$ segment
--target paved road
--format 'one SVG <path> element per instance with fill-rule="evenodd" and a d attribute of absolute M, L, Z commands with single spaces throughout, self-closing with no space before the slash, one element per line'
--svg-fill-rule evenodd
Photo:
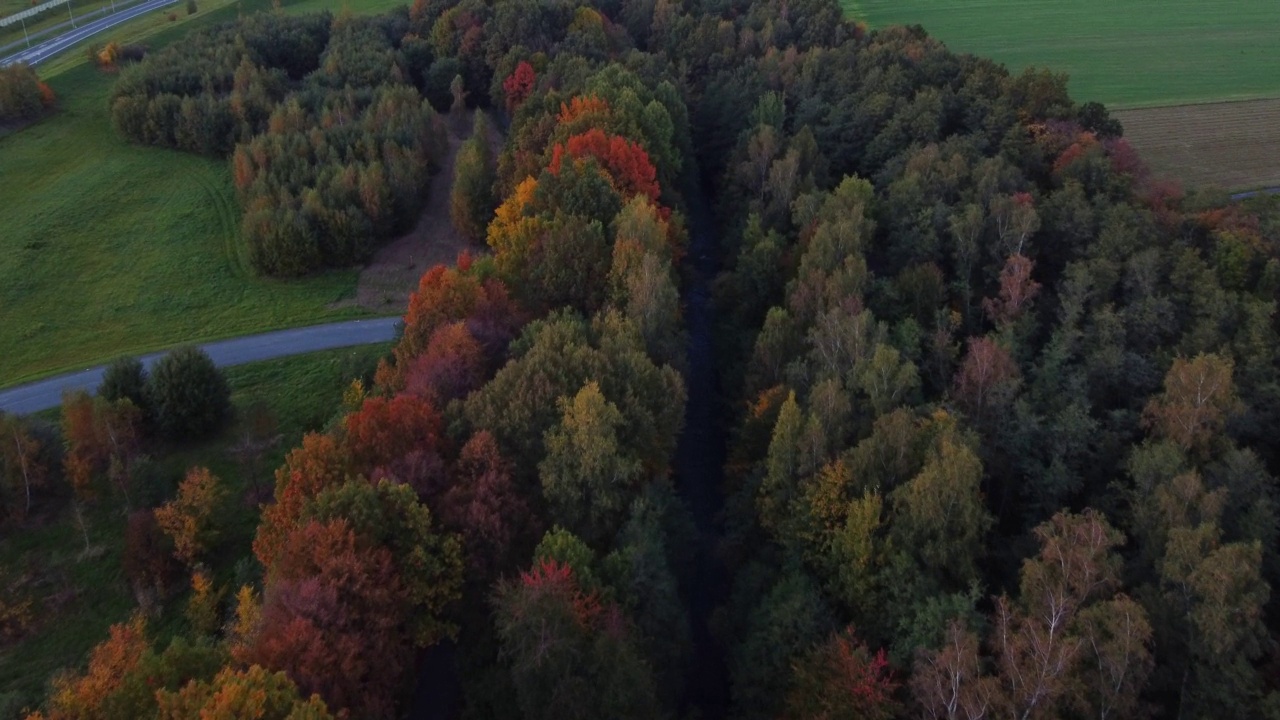
<path fill-rule="evenodd" d="M 1258 190 L 1236 193 L 1230 197 L 1234 200 L 1239 200 L 1261 195 L 1280 194 L 1280 187 L 1276 187 L 1272 188 L 1266 188 Z"/>
<path fill-rule="evenodd" d="M 224 367 L 344 347 L 388 342 L 394 339 L 399 317 L 349 321 L 273 332 L 208 343 L 202 346 L 217 365 Z M 64 391 L 79 389 L 94 392 L 101 381 L 106 366 L 99 366 L 71 373 L 0 391 L 0 411 L 18 414 L 32 413 L 58 406 Z M 165 353 L 148 354 L 141 359 L 148 368 Z"/>
<path fill-rule="evenodd" d="M 34 66 L 67 49 L 85 39 L 154 10 L 175 4 L 180 0 L 151 0 L 141 4 L 87 23 L 76 29 L 35 45 L 30 48 L 0 59 L 0 67 L 16 63 L 25 63 Z"/>

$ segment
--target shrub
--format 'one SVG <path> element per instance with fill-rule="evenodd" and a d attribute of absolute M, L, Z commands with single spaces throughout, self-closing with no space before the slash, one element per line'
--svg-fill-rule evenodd
<path fill-rule="evenodd" d="M 150 414 L 147 393 L 147 375 L 141 361 L 133 357 L 122 357 L 109 364 L 105 371 L 102 382 L 98 390 L 99 395 L 111 402 L 127 398 L 147 416 Z"/>
<path fill-rule="evenodd" d="M 0 123 L 32 119 L 38 116 L 53 105 L 55 98 L 51 89 L 39 79 L 32 68 L 24 64 L 16 64 L 0 69 Z"/>
<path fill-rule="evenodd" d="M 221 429 L 229 417 L 230 405 L 230 392 L 224 377 L 207 355 L 199 348 L 181 348 L 170 353 L 157 362 L 152 371 L 148 384 L 149 401 L 154 413 L 156 426 L 161 435 L 171 440 L 186 440 L 206 437 Z"/>

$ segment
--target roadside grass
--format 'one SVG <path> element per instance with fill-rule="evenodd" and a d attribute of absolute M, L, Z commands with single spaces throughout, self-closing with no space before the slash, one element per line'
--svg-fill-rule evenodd
<path fill-rule="evenodd" d="M 68 501 L 44 512 L 47 519 L 17 530 L 0 529 L 0 565 L 20 573 L 29 568 L 41 579 L 37 594 L 41 598 L 61 597 L 61 604 L 47 608 L 37 603 L 37 615 L 42 618 L 34 634 L 0 651 L 0 720 L 7 720 L 24 706 L 36 706 L 45 696 L 51 674 L 64 667 L 83 668 L 89 650 L 107 637 L 107 627 L 128 617 L 136 605 L 122 571 L 125 513 L 121 499 L 107 491 L 84 515 L 93 552 L 85 558 L 83 536 Z M 352 379 L 370 374 L 378 359 L 390 349 L 389 343 L 330 351 L 229 368 L 225 371 L 233 391 L 233 402 L 240 413 L 256 402 L 263 403 L 277 418 L 280 442 L 261 463 L 258 482 L 270 489 L 274 470 L 306 431 L 322 428 L 340 409 L 343 392 Z M 259 511 L 244 500 L 252 482 L 228 451 L 240 434 L 235 426 L 214 440 L 189 446 L 155 448 L 152 472 L 169 495 L 189 466 L 205 465 L 223 480 L 230 491 L 225 516 L 218 519 L 222 538 L 211 564 L 217 586 L 226 589 L 228 599 L 236 590 L 238 560 L 249 556 Z M 163 601 L 161 615 L 148 621 L 157 645 L 163 648 L 174 634 L 188 630 L 184 612 L 188 593 L 184 591 Z"/>
<path fill-rule="evenodd" d="M 344 301 L 354 297 L 358 271 L 345 269 L 291 282 L 255 277 L 245 262 L 239 228 L 240 213 L 226 161 L 125 143 L 112 129 L 105 104 L 115 77 L 88 65 L 81 44 L 41 71 L 60 98 L 59 112 L 0 140 L 0 303 L 0 387 L 102 362 L 122 354 L 137 354 L 174 345 L 360 316 L 366 313 Z M 172 22 L 157 12 L 92 39 L 92 43 L 145 41 L 154 49 L 177 40 L 194 28 L 234 19 L 239 13 L 270 9 L 270 0 L 200 0 L 201 12 Z M 344 8 L 343 0 L 308 0 L 284 4 L 289 13 Z M 401 3 L 375 0 L 357 5 L 360 12 L 382 10 Z"/>
<path fill-rule="evenodd" d="M 982 0 L 840 0 L 846 12 L 875 28 L 898 24 L 918 24 L 956 50 L 993 58 L 1016 70 L 1032 65 L 1070 74 L 1071 93 L 1078 101 L 1095 100 L 1117 107 L 1137 107 L 1280 96 L 1280 4 L 1273 0 L 1220 0 L 1211 4 L 1198 0 Z"/>

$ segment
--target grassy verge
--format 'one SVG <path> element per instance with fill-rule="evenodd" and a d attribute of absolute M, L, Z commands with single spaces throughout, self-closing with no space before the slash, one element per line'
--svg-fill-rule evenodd
<path fill-rule="evenodd" d="M 954 49 L 990 57 L 1017 69 L 1032 65 L 1070 74 L 1072 95 L 1081 100 L 1098 100 L 1120 108 L 1280 96 L 1280 41 L 1280 4 L 1272 0 L 1221 0 L 1212 4 L 1194 0 L 986 0 L 840 0 L 848 13 L 877 27 L 894 24 L 919 24 Z"/>
<path fill-rule="evenodd" d="M 334 303 L 354 296 L 357 271 L 338 271 L 298 281 L 276 281 L 253 276 L 240 255 L 239 212 L 226 162 L 124 143 L 111 127 L 105 104 L 114 78 L 87 65 L 82 49 L 72 49 L 42 71 L 60 98 L 61 108 L 54 116 L 0 139 L 0 341 L 0 387 L 103 361 L 116 355 L 361 315 L 357 308 L 334 309 Z M 238 13 L 270 8 L 268 0 L 202 0 L 200 13 L 170 22 L 159 12 L 102 35 L 92 42 L 146 42 L 155 48 L 177 40 L 196 27 L 234 19 Z M 340 0 L 308 0 L 284 5 L 291 13 L 344 7 Z M 358 8 L 370 12 L 395 5 L 385 0 L 375 0 Z"/>
<path fill-rule="evenodd" d="M 125 519 L 121 499 L 107 494 L 84 514 L 93 554 L 83 558 L 84 540 L 73 511 L 67 506 L 45 511 L 46 518 L 18 531 L 0 528 L 0 566 L 20 571 L 30 567 L 41 579 L 38 596 L 52 599 L 52 606 L 38 606 L 37 613 L 44 618 L 35 634 L 0 652 L 0 719 L 6 720 L 25 705 L 34 705 L 44 696 L 49 676 L 61 667 L 80 667 L 92 647 L 106 638 L 108 626 L 127 617 L 135 605 L 121 568 Z M 263 464 L 259 482 L 270 484 L 270 475 L 288 449 L 296 445 L 304 432 L 321 427 L 339 410 L 343 391 L 352 378 L 368 373 L 389 344 L 331 351 L 227 369 L 236 408 L 240 410 L 262 401 L 276 416 L 282 441 Z M 154 472 L 165 485 L 174 485 L 189 466 L 205 465 L 225 481 L 231 492 L 230 513 L 219 522 L 224 538 L 214 562 L 215 580 L 227 588 L 234 582 L 236 561 L 248 555 L 259 510 L 241 500 L 252 483 L 228 452 L 238 433 L 234 428 L 213 441 L 180 448 L 155 448 Z M 184 629 L 184 595 L 167 599 L 160 617 L 151 622 L 160 639 Z"/>

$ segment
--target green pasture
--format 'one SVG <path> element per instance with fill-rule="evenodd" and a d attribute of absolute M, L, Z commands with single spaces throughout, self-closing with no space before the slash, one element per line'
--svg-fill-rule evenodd
<path fill-rule="evenodd" d="M 0 566 L 14 573 L 32 572 L 38 579 L 36 597 L 61 594 L 60 604 L 34 634 L 9 647 L 0 647 L 0 720 L 10 720 L 24 706 L 32 706 L 45 696 L 49 676 L 62 667 L 82 667 L 89 649 L 106 638 L 109 625 L 126 619 L 136 603 L 122 572 L 122 557 L 126 512 L 121 498 L 105 490 L 99 501 L 85 509 L 84 518 L 92 550 L 85 556 L 83 535 L 69 503 L 64 500 L 39 510 L 39 516 L 22 529 L 0 526 Z M 272 473 L 288 450 L 298 444 L 305 431 L 319 429 L 340 410 L 343 392 L 351 380 L 371 372 L 389 344 L 329 351 L 226 369 L 238 413 L 255 403 L 265 404 L 277 420 L 281 441 L 262 463 L 257 483 L 269 488 L 273 484 Z M 228 451 L 240 434 L 235 426 L 218 439 L 193 445 L 148 448 L 154 459 L 147 475 L 170 492 L 189 466 L 207 466 L 224 481 L 233 498 L 227 504 L 228 514 L 218 522 L 224 536 L 211 560 L 217 584 L 233 593 L 238 559 L 248 556 L 259 510 L 243 498 L 252 481 Z M 160 646 L 176 632 L 185 631 L 185 592 L 163 601 L 161 615 L 148 621 Z M 56 411 L 41 416 L 56 424 Z"/>
<path fill-rule="evenodd" d="M 840 0 L 846 11 L 874 28 L 897 24 L 919 24 L 954 50 L 990 57 L 1016 70 L 1032 65 L 1070 74 L 1072 93 L 1077 100 L 1097 100 L 1120 108 L 1280 96 L 1280 3 L 1275 0 L 1043 0 Z"/>
<path fill-rule="evenodd" d="M 333 309 L 335 303 L 354 296 L 357 272 L 343 271 L 292 282 L 254 277 L 244 261 L 238 227 L 240 215 L 227 162 L 125 143 L 112 129 L 105 104 L 114 78 L 88 65 L 81 49 L 72 49 L 41 71 L 60 98 L 60 111 L 46 120 L 0 137 L 0 343 L 0 387 L 134 353 L 174 345 L 345 318 L 361 314 L 356 309 Z M 176 40 L 191 29 L 271 6 L 269 0 L 240 0 L 171 24 L 158 12 L 93 39 L 94 43 L 143 41 L 156 48 Z M 283 4 L 291 12 L 344 8 L 340 0 L 307 0 Z M 397 3 L 378 0 L 358 4 L 360 12 L 382 10 Z M 216 0 L 203 0 L 201 7 L 217 5 Z"/>

